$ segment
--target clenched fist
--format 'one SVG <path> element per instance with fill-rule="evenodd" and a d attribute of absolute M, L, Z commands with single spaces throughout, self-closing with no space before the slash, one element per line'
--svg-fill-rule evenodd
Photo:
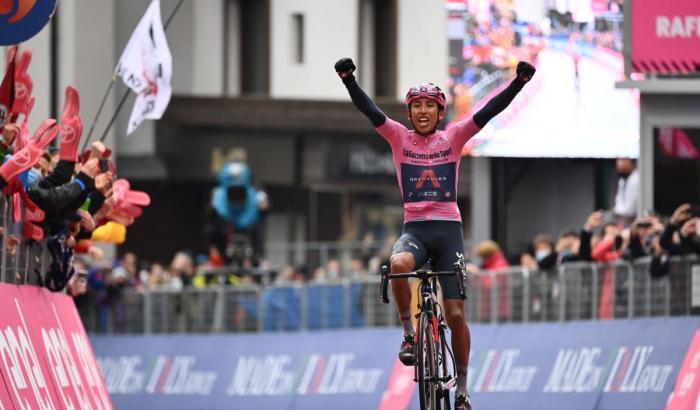
<path fill-rule="evenodd" d="M 524 61 L 522 61 L 517 64 L 516 72 L 518 76 L 522 81 L 527 82 L 533 77 L 536 71 L 535 67 L 529 63 Z"/>
<path fill-rule="evenodd" d="M 356 67 L 352 59 L 345 57 L 347 58 L 342 58 L 335 63 L 335 70 L 345 84 L 349 83 L 355 79 L 353 74 L 356 69 Z"/>

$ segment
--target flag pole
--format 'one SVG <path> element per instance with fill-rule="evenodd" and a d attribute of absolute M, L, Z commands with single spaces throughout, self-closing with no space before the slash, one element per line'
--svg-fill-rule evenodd
<path fill-rule="evenodd" d="M 114 85 L 116 81 L 116 75 L 113 75 L 105 92 L 102 99 L 91 125 L 89 131 L 81 150 L 82 153 L 84 151 L 87 145 L 90 140 L 98 119 L 103 109 L 110 92 Z"/>
<path fill-rule="evenodd" d="M 122 97 L 117 107 L 101 137 L 100 142 L 104 141 L 111 127 L 114 123 L 129 94 L 130 89 L 127 88 Z M 179 0 L 172 12 L 166 21 L 163 28 L 166 31 L 171 22 L 183 3 L 184 3 L 184 0 Z M 108 94 L 116 81 L 116 75 L 113 75 L 102 103 L 98 112 L 98 116 L 100 112 Z M 81 151 L 84 151 L 88 144 L 94 127 L 97 120 L 97 116 L 96 117 L 91 127 L 90 131 Z"/>

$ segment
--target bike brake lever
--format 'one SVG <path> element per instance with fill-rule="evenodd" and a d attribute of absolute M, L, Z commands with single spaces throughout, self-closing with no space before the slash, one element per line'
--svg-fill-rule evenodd
<path fill-rule="evenodd" d="M 389 268 L 385 265 L 384 264 L 381 268 L 381 278 L 382 276 L 381 283 L 381 299 L 383 303 L 387 304 L 389 303 L 388 292 L 388 281 Z"/>
<path fill-rule="evenodd" d="M 466 300 L 466 295 L 464 287 L 465 287 L 465 271 L 460 263 L 456 262 L 453 266 L 454 266 L 454 270 L 456 275 L 457 275 L 459 295 L 462 300 Z"/>

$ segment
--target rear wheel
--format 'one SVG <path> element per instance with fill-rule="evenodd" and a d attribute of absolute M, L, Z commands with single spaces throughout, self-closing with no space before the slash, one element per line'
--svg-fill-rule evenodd
<path fill-rule="evenodd" d="M 439 367 L 435 336 L 432 318 L 430 314 L 423 312 L 419 317 L 416 364 L 417 368 L 419 389 L 420 405 L 422 410 L 440 410 L 440 399 L 438 396 L 438 389 L 437 380 Z"/>

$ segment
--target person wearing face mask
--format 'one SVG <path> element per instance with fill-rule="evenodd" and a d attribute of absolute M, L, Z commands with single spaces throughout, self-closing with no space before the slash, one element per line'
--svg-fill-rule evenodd
<path fill-rule="evenodd" d="M 547 235 L 540 234 L 533 239 L 533 249 L 538 266 L 540 270 L 550 270 L 556 266 L 557 258 L 557 254 L 554 249 L 554 245 L 552 239 Z"/>
<path fill-rule="evenodd" d="M 538 234 L 533 240 L 529 246 L 527 251 L 521 254 L 520 259 L 520 264 L 530 269 L 544 271 L 549 271 L 556 266 L 558 259 L 558 254 L 555 250 L 552 239 L 548 235 L 542 234 Z"/>
<path fill-rule="evenodd" d="M 616 169 L 619 176 L 617 192 L 615 198 L 614 213 L 620 218 L 624 225 L 628 225 L 636 216 L 640 189 L 639 182 L 639 173 L 636 167 L 636 160 L 629 158 L 618 158 L 616 161 Z"/>
<path fill-rule="evenodd" d="M 577 262 L 582 260 L 580 253 L 580 237 L 579 233 L 572 229 L 568 229 L 562 232 L 556 245 L 557 263 Z"/>

